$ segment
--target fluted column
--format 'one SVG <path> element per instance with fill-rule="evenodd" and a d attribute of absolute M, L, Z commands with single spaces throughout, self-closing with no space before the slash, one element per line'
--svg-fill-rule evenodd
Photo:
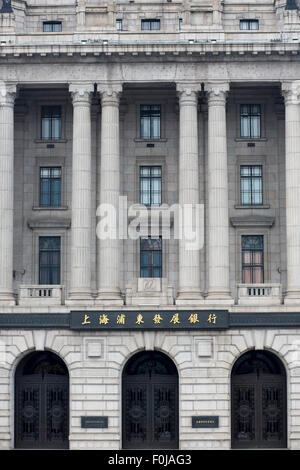
<path fill-rule="evenodd" d="M 185 84 L 177 84 L 177 88 L 179 99 L 179 205 L 184 214 L 184 208 L 188 205 L 194 205 L 199 204 L 199 183 L 198 140 L 198 113 L 197 109 L 198 101 L 198 90 L 201 88 L 194 88 Z M 200 249 L 188 249 L 188 241 L 182 236 L 179 240 L 179 276 L 178 295 L 175 303 L 179 305 L 190 304 L 196 304 L 203 299 L 200 288 Z M 183 224 L 187 222 L 183 219 Z"/>
<path fill-rule="evenodd" d="M 16 93 L 16 86 L 3 83 L 0 83 L 0 304 L 11 305 L 15 304 L 13 289 L 13 222 L 14 200 L 14 105 Z"/>
<path fill-rule="evenodd" d="M 116 232 L 104 237 L 97 230 L 98 264 L 97 268 L 98 276 L 98 293 L 97 300 L 104 304 L 111 305 L 122 305 L 123 303 L 119 284 L 120 272 L 120 241 L 118 235 L 118 216 L 120 189 L 120 154 L 119 131 L 119 101 L 122 88 L 121 84 L 98 84 L 98 88 L 101 98 L 101 153 L 100 176 L 100 208 L 98 207 L 97 215 L 105 215 L 108 209 L 109 214 L 106 214 L 109 220 L 116 223 Z"/>
<path fill-rule="evenodd" d="M 300 303 L 300 184 L 299 186 L 300 178 L 300 80 L 291 82 L 282 82 L 282 92 L 285 99 L 285 156 L 286 178 L 286 238 L 287 272 L 287 283 L 286 294 L 284 302 L 288 304 Z"/>
<path fill-rule="evenodd" d="M 94 90 L 93 84 L 71 84 L 69 88 L 73 103 L 73 145 L 72 168 L 72 218 L 71 241 L 71 258 L 69 300 L 91 299 L 91 232 L 92 212 L 91 161 L 91 96 Z"/>
<path fill-rule="evenodd" d="M 206 83 L 205 87 L 208 103 L 208 180 L 207 188 L 208 196 L 208 220 L 207 237 L 208 259 L 208 295 L 206 300 L 216 303 L 224 303 L 227 299 L 231 304 L 233 301 L 230 296 L 229 279 L 229 227 L 228 204 L 228 177 L 227 154 L 226 119 L 226 98 L 229 87 L 228 82 L 220 82 L 218 83 Z"/>

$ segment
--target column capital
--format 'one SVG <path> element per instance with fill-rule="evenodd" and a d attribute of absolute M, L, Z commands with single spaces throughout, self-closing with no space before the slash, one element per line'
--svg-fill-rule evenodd
<path fill-rule="evenodd" d="M 177 96 L 178 94 L 180 104 L 192 104 L 197 103 L 198 94 L 201 89 L 201 83 L 179 82 L 176 84 Z"/>
<path fill-rule="evenodd" d="M 17 86 L 14 84 L 12 84 L 4 82 L 0 82 L 0 105 L 13 106 L 14 106 L 15 99 L 17 92 Z"/>
<path fill-rule="evenodd" d="M 122 83 L 120 82 L 105 83 L 101 82 L 102 83 L 97 83 L 97 90 L 99 93 L 101 97 L 101 103 L 102 105 L 109 104 L 113 104 L 117 105 L 119 104 L 120 96 L 123 90 Z"/>
<path fill-rule="evenodd" d="M 69 86 L 69 91 L 71 95 L 73 103 L 74 104 L 77 102 L 90 102 L 91 96 L 91 95 L 94 91 L 94 84 L 92 83 L 71 83 Z"/>
<path fill-rule="evenodd" d="M 220 82 L 216 81 L 218 82 L 206 82 L 205 85 L 204 89 L 205 89 L 208 100 L 209 105 L 216 104 L 225 104 L 225 103 L 229 89 L 230 89 L 230 85 L 228 81 L 224 81 Z"/>
<path fill-rule="evenodd" d="M 296 80 L 292 81 L 283 81 L 281 85 L 282 85 L 282 94 L 285 100 L 285 104 L 299 104 L 300 102 L 300 80 Z"/>

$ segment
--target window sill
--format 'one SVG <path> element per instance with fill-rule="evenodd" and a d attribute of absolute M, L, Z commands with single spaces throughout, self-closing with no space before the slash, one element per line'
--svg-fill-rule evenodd
<path fill-rule="evenodd" d="M 52 206 L 47 207 L 41 206 L 34 206 L 33 205 L 32 210 L 37 211 L 65 211 L 69 209 L 68 206 L 60 206 L 56 207 Z"/>
<path fill-rule="evenodd" d="M 34 142 L 37 143 L 48 144 L 65 143 L 67 142 L 67 139 L 47 139 L 49 140 L 43 139 L 35 139 Z"/>
<path fill-rule="evenodd" d="M 236 209 L 268 209 L 270 208 L 270 204 L 252 205 L 247 205 L 237 204 L 233 207 Z"/>
<path fill-rule="evenodd" d="M 166 138 L 159 138 L 155 139 L 147 138 L 135 138 L 134 141 L 137 142 L 141 142 L 145 143 L 150 142 L 148 143 L 153 143 L 158 142 L 156 143 L 163 142 L 167 142 L 168 139 Z"/>
<path fill-rule="evenodd" d="M 246 137 L 244 138 L 241 137 L 233 139 L 237 142 L 266 142 L 268 139 L 264 137 L 258 138 L 246 138 Z"/>

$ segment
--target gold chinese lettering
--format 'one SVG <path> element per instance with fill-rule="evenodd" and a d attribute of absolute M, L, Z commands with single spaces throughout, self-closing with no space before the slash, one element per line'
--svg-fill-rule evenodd
<path fill-rule="evenodd" d="M 153 318 L 153 322 L 156 324 L 160 324 L 163 319 L 160 314 L 155 314 Z"/>
<path fill-rule="evenodd" d="M 144 317 L 140 314 L 138 314 L 137 317 L 136 324 L 140 325 L 140 324 L 144 323 L 143 318 Z"/>
<path fill-rule="evenodd" d="M 179 318 L 179 314 L 177 313 L 173 315 L 170 321 L 171 324 L 172 322 L 175 326 L 175 324 L 180 324 Z"/>
<path fill-rule="evenodd" d="M 100 314 L 99 320 L 99 324 L 107 324 L 109 323 L 109 319 L 107 315 L 105 314 L 101 315 Z"/>
<path fill-rule="evenodd" d="M 126 318 L 125 314 L 119 314 L 117 317 L 117 324 L 123 324 L 124 326 Z"/>
<path fill-rule="evenodd" d="M 216 323 L 217 316 L 214 314 L 210 314 L 207 320 L 209 323 L 217 324 Z"/>
<path fill-rule="evenodd" d="M 91 323 L 89 320 L 89 315 L 85 314 L 84 319 L 82 323 L 82 325 L 86 325 Z"/>
<path fill-rule="evenodd" d="M 188 320 L 189 320 L 189 322 L 194 324 L 200 321 L 198 319 L 198 314 L 196 313 L 192 313 L 194 314 L 191 314 Z"/>

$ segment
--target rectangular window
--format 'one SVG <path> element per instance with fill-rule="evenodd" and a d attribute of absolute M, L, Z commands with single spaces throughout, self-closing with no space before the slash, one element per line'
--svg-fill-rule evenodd
<path fill-rule="evenodd" d="M 48 284 L 53 285 L 60 284 L 61 246 L 61 241 L 60 237 L 46 237 L 42 236 L 44 237 L 39 237 L 39 284 L 46 285 Z"/>
<path fill-rule="evenodd" d="M 179 24 L 178 25 L 180 31 L 182 29 L 183 19 L 181 18 L 179 18 Z"/>
<path fill-rule="evenodd" d="M 162 201 L 162 168 L 159 166 L 140 166 L 140 203 L 147 206 L 160 205 Z"/>
<path fill-rule="evenodd" d="M 44 140 L 56 140 L 61 139 L 61 106 L 42 106 L 41 113 L 41 138 Z"/>
<path fill-rule="evenodd" d="M 57 207 L 61 206 L 61 178 L 62 174 L 61 167 L 40 167 L 40 207 Z"/>
<path fill-rule="evenodd" d="M 240 114 L 241 138 L 261 138 L 261 106 L 258 104 L 241 104 L 240 107 Z"/>
<path fill-rule="evenodd" d="M 58 21 L 46 21 L 48 22 L 43 22 L 43 32 L 61 32 L 62 30 L 62 23 Z"/>
<path fill-rule="evenodd" d="M 140 237 L 140 277 L 145 278 L 145 277 L 156 278 L 162 278 L 162 241 L 161 237 L 157 238 L 145 237 Z"/>
<path fill-rule="evenodd" d="M 161 134 L 161 109 L 160 105 L 140 105 L 140 134 L 141 138 L 146 139 L 159 139 Z"/>
<path fill-rule="evenodd" d="M 246 236 L 242 236 L 242 282 L 247 284 L 264 283 L 264 254 L 263 235 L 254 235 Z"/>
<path fill-rule="evenodd" d="M 260 205 L 263 203 L 262 182 L 262 165 L 244 165 L 240 167 L 240 179 L 241 201 L 241 205 Z"/>
<path fill-rule="evenodd" d="M 258 30 L 259 28 L 259 21 L 255 19 L 242 19 L 244 20 L 240 20 L 240 30 Z"/>
<path fill-rule="evenodd" d="M 141 22 L 141 29 L 145 31 L 149 31 L 160 30 L 160 19 L 142 19 Z"/>
<path fill-rule="evenodd" d="M 122 19 L 118 19 L 117 18 L 116 23 L 117 30 L 121 31 L 122 29 Z"/>

